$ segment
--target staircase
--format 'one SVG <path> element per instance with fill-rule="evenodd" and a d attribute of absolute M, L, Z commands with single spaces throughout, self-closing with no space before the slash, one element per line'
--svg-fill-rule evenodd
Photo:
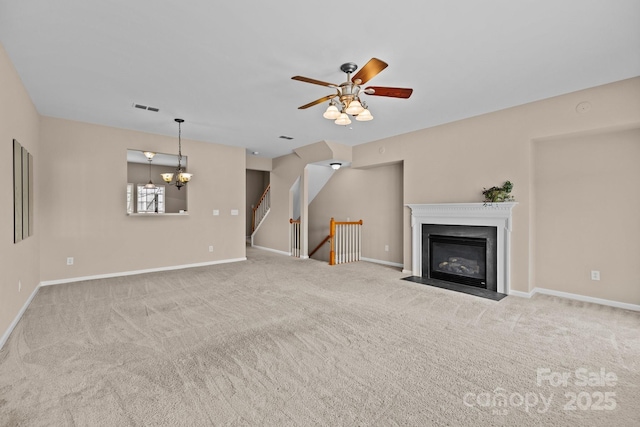
<path fill-rule="evenodd" d="M 253 239 L 256 233 L 266 218 L 270 211 L 270 185 L 268 185 L 258 202 L 253 208 L 252 223 L 251 244 L 253 247 Z"/>
<path fill-rule="evenodd" d="M 334 265 L 352 262 L 359 261 L 361 257 L 361 232 L 363 221 L 361 220 L 354 222 L 339 222 L 331 218 L 329 226 L 329 234 L 323 240 L 309 255 L 309 257 L 313 256 L 325 243 L 330 242 L 329 265 Z M 291 229 L 291 241 L 290 246 L 292 256 L 300 257 L 300 240 L 299 235 L 300 231 L 300 221 L 296 220 L 290 219 Z"/>

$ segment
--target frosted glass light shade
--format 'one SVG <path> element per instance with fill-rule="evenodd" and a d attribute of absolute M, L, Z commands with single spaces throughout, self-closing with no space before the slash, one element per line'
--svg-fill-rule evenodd
<path fill-rule="evenodd" d="M 356 115 L 364 111 L 364 107 L 361 104 L 357 99 L 354 99 L 349 105 L 345 111 L 348 114 L 352 115 Z"/>
<path fill-rule="evenodd" d="M 143 153 L 148 160 L 151 160 L 156 154 L 155 152 L 145 151 Z"/>
<path fill-rule="evenodd" d="M 347 125 L 351 123 L 351 121 L 346 113 L 341 113 L 339 117 L 335 120 L 335 124 L 340 125 Z"/>
<path fill-rule="evenodd" d="M 373 119 L 373 117 L 368 109 L 366 109 L 364 110 L 356 116 L 356 120 L 359 121 L 369 121 Z"/>
<path fill-rule="evenodd" d="M 189 173 L 183 173 L 185 172 L 178 174 L 178 180 L 181 182 L 185 183 L 190 181 L 192 177 L 193 174 Z"/>
<path fill-rule="evenodd" d="M 340 112 L 334 104 L 331 104 L 324 113 L 323 117 L 327 119 L 333 120 L 337 119 L 340 115 Z"/>
<path fill-rule="evenodd" d="M 172 181 L 174 173 L 164 173 L 160 175 L 162 176 L 162 177 L 165 182 L 169 183 Z"/>

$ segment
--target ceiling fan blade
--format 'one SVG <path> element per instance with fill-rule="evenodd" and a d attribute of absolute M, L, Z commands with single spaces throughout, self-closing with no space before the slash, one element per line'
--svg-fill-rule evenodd
<path fill-rule="evenodd" d="M 314 84 L 335 88 L 337 87 L 337 85 L 330 83 L 309 78 L 301 76 L 295 76 L 291 79 Z"/>
<path fill-rule="evenodd" d="M 408 88 L 401 88 L 385 87 L 372 86 L 365 88 L 365 93 L 370 95 L 391 97 L 408 99 L 411 95 L 414 89 Z"/>
<path fill-rule="evenodd" d="M 360 80 L 359 84 L 363 84 L 365 83 L 374 77 L 388 66 L 388 64 L 376 58 L 372 58 L 353 76 L 352 81 Z"/>
<path fill-rule="evenodd" d="M 299 107 L 297 108 L 300 109 L 305 109 L 324 102 L 329 100 L 335 97 L 336 95 L 337 94 L 333 94 L 318 99 L 314 101 Z"/>

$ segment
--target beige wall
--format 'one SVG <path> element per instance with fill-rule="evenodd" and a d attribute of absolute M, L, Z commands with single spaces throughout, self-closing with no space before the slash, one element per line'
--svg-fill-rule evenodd
<path fill-rule="evenodd" d="M 640 125 L 640 78 L 635 78 L 536 102 L 460 121 L 354 147 L 353 166 L 359 167 L 404 160 L 404 203 L 482 202 L 481 188 L 501 184 L 508 179 L 515 184 L 513 193 L 519 204 L 514 210 L 511 282 L 512 289 L 527 292 L 539 285 L 533 280 L 536 271 L 534 255 L 534 227 L 545 228 L 554 225 L 541 222 L 534 223 L 531 217 L 535 208 L 532 190 L 534 170 L 532 151 L 533 141 L 538 139 L 622 127 L 626 128 Z M 406 270 L 411 268 L 411 244 L 409 214 L 406 208 L 404 226 L 404 263 Z M 586 101 L 593 107 L 586 113 L 579 113 L 575 106 Z M 603 298 L 617 299 L 621 292 L 603 292 Z M 634 291 L 629 290 L 622 302 L 632 302 Z M 633 278 L 627 277 L 625 282 L 630 283 Z M 619 197 L 625 197 L 621 189 Z M 585 191 L 582 187 L 574 191 Z M 574 155 L 580 156 L 579 149 Z"/>
<path fill-rule="evenodd" d="M 535 258 L 536 286 L 595 297 L 640 304 L 640 270 L 637 265 L 640 257 L 640 147 L 640 129 L 610 132 L 593 135 L 584 135 L 534 142 L 535 238 L 536 243 Z M 591 281 L 590 270 L 600 271 L 601 281 Z"/>
<path fill-rule="evenodd" d="M 354 221 L 363 220 L 362 233 L 362 257 L 398 264 L 403 263 L 403 221 L 402 180 L 403 170 L 402 163 L 365 169 L 342 168 L 335 173 L 309 206 L 309 251 L 313 250 L 328 234 L 330 217 L 334 217 L 336 221 Z M 329 255 L 329 245 L 325 244 L 312 258 L 328 261 Z M 389 245 L 389 251 L 385 251 L 385 245 Z"/>
<path fill-rule="evenodd" d="M 42 230 L 40 203 L 35 199 L 34 220 L 34 235 L 14 245 L 13 190 L 12 184 L 13 170 L 13 139 L 15 139 L 33 155 L 34 163 L 34 190 L 37 196 L 41 189 L 39 167 L 43 157 L 40 150 L 39 133 L 39 116 L 26 91 L 3 46 L 0 44 L 0 167 L 4 185 L 0 186 L 0 237 L 0 337 L 4 334 L 39 283 L 40 275 L 39 244 L 41 240 Z M 22 286 L 20 291 L 18 285 L 19 281 Z"/>
<path fill-rule="evenodd" d="M 195 175 L 188 185 L 189 216 L 127 216 L 125 193 L 127 181 L 126 150 L 133 149 L 170 153 L 177 150 L 176 138 L 51 118 L 41 118 L 41 160 L 39 172 L 48 179 L 43 180 L 38 197 L 43 214 L 40 222 L 41 238 L 41 281 L 47 281 L 240 258 L 245 257 L 245 153 L 244 149 L 188 140 L 183 140 L 183 152 L 189 159 L 189 171 Z M 74 266 L 66 266 L 66 257 L 75 257 Z M 237 209 L 240 215 L 230 216 L 231 209 Z M 213 216 L 213 209 L 220 210 L 220 216 Z M 209 245 L 213 245 L 214 251 L 208 252 Z"/>
<path fill-rule="evenodd" d="M 264 221 L 259 231 L 254 238 L 254 245 L 279 251 L 285 252 L 289 252 L 289 220 L 291 216 L 290 195 L 290 190 L 295 181 L 302 173 L 306 164 L 300 157 L 295 154 L 291 154 L 273 159 L 273 167 L 270 174 L 271 196 L 271 211 Z"/>
<path fill-rule="evenodd" d="M 251 170 L 255 170 L 264 171 L 268 172 L 272 170 L 272 159 L 270 158 L 257 157 L 257 156 L 247 153 L 246 156 L 246 168 Z"/>

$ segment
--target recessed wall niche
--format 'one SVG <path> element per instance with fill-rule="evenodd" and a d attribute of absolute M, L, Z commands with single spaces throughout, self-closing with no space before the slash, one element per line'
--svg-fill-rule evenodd
<path fill-rule="evenodd" d="M 189 185 L 185 185 L 180 190 L 174 185 L 167 184 L 162 178 L 161 173 L 175 172 L 178 162 L 178 156 L 170 154 L 153 152 L 152 160 L 150 162 L 142 150 L 127 149 L 127 215 L 140 215 L 144 216 L 153 215 L 188 215 L 187 198 Z M 187 157 L 183 155 L 182 160 L 183 169 L 187 172 Z M 153 184 L 151 189 L 145 187 L 149 183 Z"/>
<path fill-rule="evenodd" d="M 33 157 L 17 140 L 13 139 L 13 177 L 14 199 L 14 243 L 20 242 L 33 234 Z"/>

